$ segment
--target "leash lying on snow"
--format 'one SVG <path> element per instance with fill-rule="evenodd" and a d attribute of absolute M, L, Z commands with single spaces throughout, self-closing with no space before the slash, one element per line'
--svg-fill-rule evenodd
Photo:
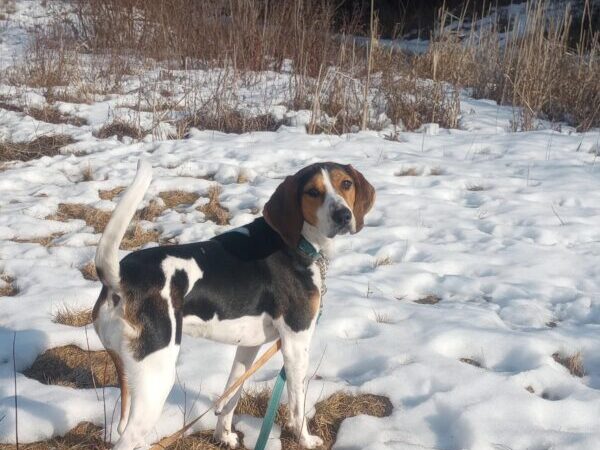
<path fill-rule="evenodd" d="M 150 450 L 161 450 L 176 442 L 189 429 L 217 405 L 219 402 L 228 397 L 233 393 L 251 376 L 261 367 L 274 355 L 281 349 L 281 340 L 277 340 L 269 349 L 260 356 L 250 368 L 239 378 L 206 410 L 202 414 L 192 421 L 176 432 L 162 439 L 157 443 L 152 446 Z"/>
<path fill-rule="evenodd" d="M 232 394 L 251 376 L 281 349 L 281 340 L 279 339 L 239 378 L 206 410 L 199 416 L 176 432 L 162 439 L 151 447 L 150 450 L 161 450 L 176 442 L 188 430 L 224 399 L 228 397 Z M 273 425 L 286 381 L 285 369 L 283 366 L 278 375 L 268 406 L 254 450 L 264 450 Z M 329 260 L 321 253 L 316 250 L 312 244 L 302 237 L 297 248 L 311 258 L 312 258 L 319 268 L 321 279 L 321 303 L 317 323 L 321 315 L 322 309 L 322 299 L 327 291 L 325 280 L 326 275 L 329 264 Z"/>

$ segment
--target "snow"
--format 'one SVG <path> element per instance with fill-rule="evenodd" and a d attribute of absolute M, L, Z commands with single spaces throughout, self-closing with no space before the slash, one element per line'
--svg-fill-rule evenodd
<path fill-rule="evenodd" d="M 66 133 L 76 140 L 61 156 L 8 164 L 0 174 L 0 273 L 16 278 L 18 295 L 0 298 L 0 443 L 15 442 L 12 341 L 16 332 L 15 360 L 19 410 L 19 441 L 32 442 L 63 434 L 83 420 L 104 426 L 103 393 L 40 383 L 22 374 L 44 350 L 68 344 L 99 351 L 102 347 L 91 326 L 86 330 L 53 323 L 50 318 L 59 306 L 92 307 L 99 292 L 99 283 L 84 279 L 78 269 L 92 259 L 99 236 L 82 221 L 61 222 L 45 219 L 62 203 L 84 203 L 107 211 L 115 207 L 114 201 L 100 199 L 97 191 L 126 185 L 132 180 L 139 157 L 147 159 L 154 167 L 154 179 L 143 204 L 165 190 L 180 189 L 205 195 L 216 182 L 222 185 L 221 201 L 232 213 L 231 225 L 221 226 L 209 221 L 194 206 L 164 212 L 152 225 L 166 238 L 182 243 L 203 240 L 252 220 L 284 177 L 313 162 L 331 160 L 355 165 L 376 188 L 378 198 L 361 234 L 336 238 L 337 253 L 329 269 L 323 314 L 312 345 L 310 372 L 317 371 L 309 386 L 306 404 L 311 415 L 317 402 L 340 390 L 387 395 L 395 408 L 389 418 L 360 416 L 343 421 L 334 449 L 597 449 L 600 441 L 600 295 L 600 169 L 596 161 L 600 130 L 580 134 L 565 126 L 558 132 L 543 122 L 535 132 L 512 132 L 513 109 L 462 95 L 460 129 L 449 130 L 427 125 L 421 132 L 402 132 L 398 142 L 386 139 L 392 130 L 362 132 L 340 136 L 307 134 L 304 127 L 311 113 L 273 110 L 290 121 L 276 132 L 255 132 L 240 135 L 194 130 L 186 140 L 163 140 L 150 136 L 138 143 L 96 138 L 91 133 L 103 124 L 116 104 L 127 104 L 124 95 L 86 105 L 61 104 L 61 109 L 89 120 L 88 126 L 46 124 L 0 108 L 0 137 L 24 141 L 46 133 Z M 235 348 L 185 336 L 177 368 L 178 380 L 167 401 L 160 423 L 148 438 L 151 442 L 182 427 L 183 419 L 196 417 L 223 391 Z M 556 352 L 568 355 L 581 352 L 586 374 L 582 379 L 573 376 L 551 356 Z M 252 378 L 248 387 L 271 386 L 282 362 L 279 354 Z M 234 420 L 250 447 L 257 437 L 260 420 L 242 415 Z M 51 247 L 15 241 L 46 236 L 61 233 Z M 109 417 L 119 396 L 116 388 L 104 389 Z M 209 413 L 193 429 L 212 429 L 217 419 Z M 414 302 L 430 294 L 442 299 L 437 305 Z M 82 181 L 81 174 L 89 167 L 94 175 L 92 181 Z M 277 428 L 268 445 L 279 449 Z M 477 361 L 482 367 L 466 364 L 461 358 Z M 112 424 L 112 440 L 116 440 L 116 417 Z M 265 79 L 276 83 L 277 77 L 266 73 Z M 241 173 L 249 182 L 237 183 Z"/>

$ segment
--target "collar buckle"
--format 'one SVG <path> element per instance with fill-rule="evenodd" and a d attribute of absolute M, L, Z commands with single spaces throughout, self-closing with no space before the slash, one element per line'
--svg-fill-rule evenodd
<path fill-rule="evenodd" d="M 297 247 L 299 251 L 303 253 L 309 257 L 313 260 L 320 260 L 323 256 L 321 252 L 317 251 L 315 247 L 305 238 L 301 236 Z"/>

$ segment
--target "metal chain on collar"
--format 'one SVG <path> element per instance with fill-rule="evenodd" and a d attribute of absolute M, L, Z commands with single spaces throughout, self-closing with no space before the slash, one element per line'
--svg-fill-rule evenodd
<path fill-rule="evenodd" d="M 319 259 L 316 260 L 316 263 L 319 268 L 320 272 L 321 279 L 320 296 L 320 303 L 319 318 L 322 313 L 323 307 L 323 297 L 327 292 L 326 279 L 327 271 L 329 267 L 330 262 L 328 258 L 321 254 Z"/>

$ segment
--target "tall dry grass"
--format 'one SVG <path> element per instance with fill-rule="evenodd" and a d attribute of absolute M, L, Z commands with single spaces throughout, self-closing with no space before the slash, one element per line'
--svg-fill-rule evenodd
<path fill-rule="evenodd" d="M 489 10 L 487 15 L 495 19 L 488 24 L 479 28 L 474 27 L 465 35 L 465 21 L 475 22 L 478 17 L 467 18 L 463 13 L 458 18 L 442 8 L 439 15 L 436 37 L 426 54 L 416 60 L 416 65 L 421 75 L 435 80 L 443 80 L 459 87 L 470 87 L 475 97 L 492 99 L 501 104 L 517 105 L 523 107 L 517 121 L 520 129 L 527 130 L 533 129 L 540 118 L 555 122 L 562 121 L 577 126 L 581 131 L 600 126 L 600 31 L 592 25 L 590 0 L 585 0 L 582 14 L 576 20 L 569 2 L 562 10 L 556 8 L 551 1 L 526 2 L 523 15 L 503 17 Z"/>
<path fill-rule="evenodd" d="M 270 106 L 280 103 L 283 89 L 287 108 L 311 110 L 311 119 L 306 129 L 312 133 L 343 133 L 394 126 L 411 131 L 432 121 L 446 127 L 459 127 L 461 89 L 469 87 L 476 98 L 490 98 L 502 104 L 515 105 L 515 130 L 535 129 L 538 119 L 564 121 L 584 130 L 600 125 L 599 33 L 591 24 L 592 11 L 589 0 L 585 0 L 584 14 L 576 19 L 571 10 L 558 11 L 547 1 L 527 3 L 523 14 L 515 18 L 499 14 L 497 9 L 466 6 L 458 16 L 442 8 L 436 16 L 431 44 L 425 55 L 409 55 L 384 45 L 378 40 L 379 18 L 374 10 L 365 21 L 364 14 L 339 15 L 334 0 L 273 1 L 241 0 L 195 2 L 191 0 L 74 0 L 46 28 L 35 32 L 28 55 L 8 73 L 11 84 L 45 87 L 48 100 L 93 101 L 96 95 L 122 91 L 123 82 L 139 75 L 141 87 L 136 111 L 151 111 L 154 124 L 142 132 L 164 137 L 159 124 L 171 121 L 176 129 L 172 137 L 183 138 L 191 126 L 233 132 L 276 129 L 282 122 L 269 117 Z M 254 97 L 260 111 L 254 118 L 241 114 L 246 96 Z M 193 80 L 181 75 L 180 69 L 202 69 L 211 76 Z M 158 78 L 150 84 L 138 74 L 159 68 Z M 262 84 L 266 72 L 280 74 L 279 84 Z M 173 95 L 168 85 L 184 87 L 185 95 Z M 474 26 L 483 13 L 488 22 Z"/>

